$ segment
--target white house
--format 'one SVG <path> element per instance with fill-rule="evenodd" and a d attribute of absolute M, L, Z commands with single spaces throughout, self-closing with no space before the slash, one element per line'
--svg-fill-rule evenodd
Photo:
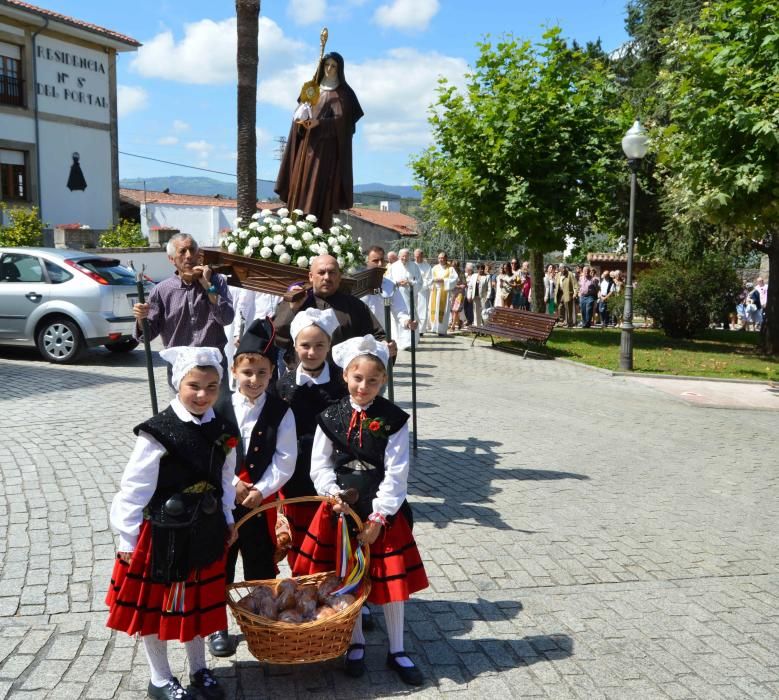
<path fill-rule="evenodd" d="M 38 206 L 43 221 L 50 225 L 77 223 L 99 229 L 108 228 L 119 219 L 116 61 L 118 52 L 135 51 L 141 44 L 130 37 L 17 0 L 4 0 L 0 5 L 0 199 L 8 205 Z"/>

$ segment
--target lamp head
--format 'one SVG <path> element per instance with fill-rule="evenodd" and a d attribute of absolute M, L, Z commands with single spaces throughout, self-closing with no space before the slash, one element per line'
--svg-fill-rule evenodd
<path fill-rule="evenodd" d="M 646 131 L 637 119 L 622 139 L 622 148 L 625 155 L 629 160 L 640 160 L 644 158 L 648 149 L 649 138 Z"/>

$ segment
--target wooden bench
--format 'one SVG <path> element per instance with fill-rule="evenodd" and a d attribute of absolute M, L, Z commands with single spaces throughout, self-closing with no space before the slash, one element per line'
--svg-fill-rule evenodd
<path fill-rule="evenodd" d="M 556 317 L 545 314 L 503 307 L 495 307 L 487 311 L 488 319 L 483 325 L 473 325 L 468 330 L 474 334 L 472 348 L 478 336 L 483 335 L 490 335 L 492 346 L 495 346 L 494 336 L 525 342 L 531 341 L 541 344 L 546 343 L 557 321 Z M 527 355 L 529 348 L 524 351 L 523 358 Z"/>

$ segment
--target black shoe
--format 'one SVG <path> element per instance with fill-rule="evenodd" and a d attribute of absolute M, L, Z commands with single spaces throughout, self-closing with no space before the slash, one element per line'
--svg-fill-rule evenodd
<path fill-rule="evenodd" d="M 396 672 L 401 680 L 408 685 L 417 686 L 424 684 L 424 677 L 420 670 L 415 666 L 411 667 L 405 667 L 398 664 L 396 660 L 397 657 L 404 657 L 409 658 L 408 654 L 404 651 L 389 654 L 387 657 L 387 666 Z"/>
<path fill-rule="evenodd" d="M 361 616 L 362 627 L 363 631 L 369 632 L 375 630 L 375 621 L 373 615 L 368 608 L 363 608 L 363 611 L 368 610 L 368 613 L 361 612 L 362 618 Z"/>
<path fill-rule="evenodd" d="M 344 663 L 344 670 L 347 675 L 353 678 L 358 678 L 364 675 L 365 671 L 365 644 L 351 644 L 347 650 Z M 349 655 L 351 651 L 360 649 L 363 651 L 363 655 L 357 659 L 350 659 Z"/>
<path fill-rule="evenodd" d="M 196 700 L 195 696 L 190 693 L 180 685 L 178 679 L 174 677 L 170 680 L 166 686 L 160 687 L 155 686 L 150 681 L 147 691 L 147 697 L 157 700 Z"/>
<path fill-rule="evenodd" d="M 196 673 L 190 676 L 190 687 L 194 688 L 198 691 L 199 695 L 207 700 L 224 700 L 225 696 L 223 688 L 221 687 L 208 669 L 205 668 L 200 670 Z"/>
<path fill-rule="evenodd" d="M 222 630 L 209 635 L 208 640 L 207 640 L 209 649 L 212 655 L 216 657 L 228 657 L 235 654 L 235 649 L 228 634 L 227 630 Z"/>

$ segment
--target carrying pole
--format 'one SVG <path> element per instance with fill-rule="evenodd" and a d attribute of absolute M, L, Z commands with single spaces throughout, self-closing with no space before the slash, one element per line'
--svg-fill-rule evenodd
<path fill-rule="evenodd" d="M 145 355 L 152 411 L 155 416 L 158 412 L 158 408 L 152 358 L 150 345 L 148 320 L 145 317 L 141 322 L 142 326 Z M 129 266 L 135 273 L 136 283 L 139 303 L 145 303 L 144 275 L 145 267 L 143 264 L 140 272 L 136 271 L 131 260 Z"/>
<path fill-rule="evenodd" d="M 412 424 L 413 434 L 412 447 L 415 454 L 418 446 L 417 439 L 417 419 L 416 380 L 416 329 L 411 329 L 411 344 L 410 348 L 411 356 L 411 386 L 412 396 L 411 400 L 412 406 Z M 415 289 L 413 284 L 409 281 L 410 317 L 412 321 L 416 321 Z"/>
<path fill-rule="evenodd" d="M 392 297 L 383 295 L 381 287 L 377 291 L 382 296 L 384 307 L 384 322 L 386 337 L 388 343 L 392 341 L 391 332 L 391 307 Z M 391 357 L 387 367 L 388 379 L 388 397 L 391 402 L 394 402 L 394 389 L 393 366 L 392 358 Z"/>

